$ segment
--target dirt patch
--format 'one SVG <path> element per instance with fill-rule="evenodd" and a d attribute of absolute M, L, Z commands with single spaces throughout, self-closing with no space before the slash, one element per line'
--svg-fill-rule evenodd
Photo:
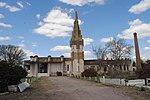
<path fill-rule="evenodd" d="M 114 88 L 121 92 L 121 93 L 130 97 L 133 99 L 138 100 L 150 100 L 150 89 L 145 89 L 145 91 L 141 91 L 141 88 L 133 87 L 119 86 L 111 86 Z"/>
<path fill-rule="evenodd" d="M 46 96 L 47 98 L 47 96 L 46 92 L 50 90 L 51 88 L 52 90 L 52 85 L 47 81 L 49 81 L 48 78 L 44 77 L 42 78 L 40 78 L 33 83 L 32 83 L 30 87 L 22 93 L 18 92 L 16 93 L 12 93 L 14 92 L 4 95 L 0 96 L 0 100 L 38 100 L 45 99 Z"/>

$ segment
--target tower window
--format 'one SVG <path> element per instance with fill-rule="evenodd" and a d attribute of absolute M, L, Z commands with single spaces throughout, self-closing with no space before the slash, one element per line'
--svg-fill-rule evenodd
<path fill-rule="evenodd" d="M 78 62 L 77 65 L 77 72 L 80 72 L 80 67 Z"/>
<path fill-rule="evenodd" d="M 69 65 L 67 65 L 67 71 L 69 71 Z"/>

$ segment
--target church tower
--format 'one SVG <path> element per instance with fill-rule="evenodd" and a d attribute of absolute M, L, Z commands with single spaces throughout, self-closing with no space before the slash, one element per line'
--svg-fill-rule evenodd
<path fill-rule="evenodd" d="M 81 33 L 81 31 L 79 27 L 78 20 L 78 15 L 76 11 L 76 18 L 74 22 L 74 26 L 72 34 L 72 37 L 70 41 L 71 53 L 71 58 L 72 72 L 73 75 L 81 75 L 81 74 L 84 70 L 84 53 L 83 48 L 84 44 L 83 43 L 83 39 Z"/>

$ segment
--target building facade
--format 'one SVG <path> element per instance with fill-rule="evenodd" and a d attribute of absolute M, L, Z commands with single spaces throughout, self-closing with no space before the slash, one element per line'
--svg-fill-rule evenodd
<path fill-rule="evenodd" d="M 64 75 L 81 75 L 81 74 L 85 69 L 89 68 L 93 68 L 100 73 L 106 73 L 109 68 L 113 68 L 116 67 L 120 70 L 125 71 L 131 71 L 132 69 L 132 61 L 128 59 L 124 60 L 117 61 L 115 60 L 84 60 L 84 52 L 83 50 L 84 44 L 80 28 L 79 29 L 78 19 L 78 15 L 76 11 L 76 18 L 74 22 L 74 26 L 73 28 L 71 40 L 70 39 L 71 57 L 69 58 L 65 58 L 64 56 L 56 57 L 50 57 L 52 56 L 44 57 L 32 56 L 31 55 L 30 60 L 26 60 L 24 64 L 25 66 L 28 70 L 28 75 L 31 76 L 39 76 L 37 77 L 44 76 L 56 76 L 57 74 L 57 72 L 61 72 L 63 76 Z"/>

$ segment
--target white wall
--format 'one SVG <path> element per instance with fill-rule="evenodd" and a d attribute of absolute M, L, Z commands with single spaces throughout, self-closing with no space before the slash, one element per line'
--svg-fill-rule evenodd
<path fill-rule="evenodd" d="M 63 65 L 61 68 L 61 63 L 55 63 L 51 64 L 50 68 L 51 66 L 51 70 L 49 71 L 54 72 L 58 72 L 56 71 L 62 72 L 63 70 L 62 71 L 63 67 L 62 69 Z"/>

